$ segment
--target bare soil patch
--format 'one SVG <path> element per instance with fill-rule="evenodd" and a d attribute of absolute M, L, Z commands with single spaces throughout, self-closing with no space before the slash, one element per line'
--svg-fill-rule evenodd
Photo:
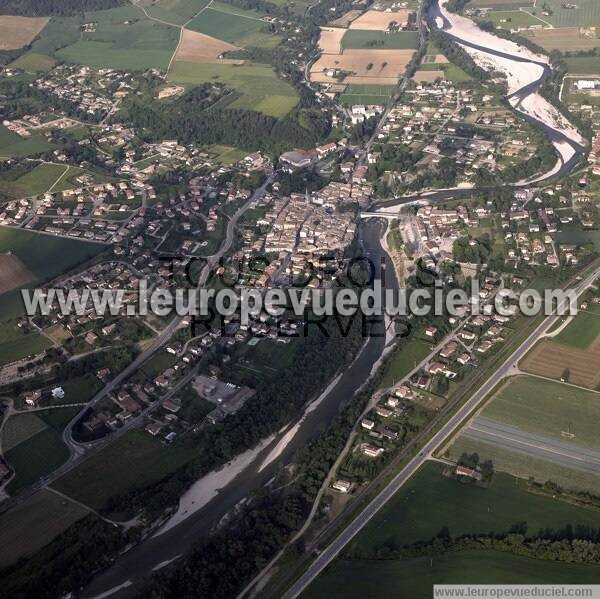
<path fill-rule="evenodd" d="M 49 17 L 26 17 L 6 15 L 0 15 L 0 50 L 10 50 L 20 48 L 28 44 L 38 35 L 48 22 Z"/>
<path fill-rule="evenodd" d="M 174 60 L 199 63 L 241 64 L 245 61 L 242 60 L 218 58 L 226 52 L 238 50 L 241 49 L 234 45 L 199 32 L 184 29 L 182 39 Z"/>
<path fill-rule="evenodd" d="M 370 10 L 366 12 L 356 19 L 350 25 L 349 29 L 374 30 L 384 31 L 388 30 L 391 24 L 396 24 L 400 27 L 407 22 L 410 13 L 415 12 L 408 9 L 403 9 L 396 12 L 385 12 Z"/>
<path fill-rule="evenodd" d="M 429 83 L 434 82 L 436 79 L 441 78 L 443 79 L 445 74 L 443 70 L 419 70 L 414 73 L 413 80 L 420 83 L 424 82 Z"/>
<path fill-rule="evenodd" d="M 339 54 L 341 51 L 341 42 L 347 30 L 345 29 L 333 27 L 322 27 L 319 40 L 319 46 L 323 53 L 328 54 Z"/>
<path fill-rule="evenodd" d="M 18 256 L 8 253 L 0 254 L 0 294 L 24 286 L 35 279 L 34 275 L 28 269 Z"/>

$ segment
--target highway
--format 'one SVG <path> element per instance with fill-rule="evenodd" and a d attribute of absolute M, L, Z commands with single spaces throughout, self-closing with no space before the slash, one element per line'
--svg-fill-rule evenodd
<path fill-rule="evenodd" d="M 488 395 L 512 370 L 514 366 L 554 325 L 561 318 L 554 313 L 546 318 L 519 347 L 487 380 L 473 395 L 442 427 L 426 444 L 418 455 L 413 458 L 343 531 L 332 543 L 321 552 L 305 572 L 284 595 L 284 599 L 293 599 L 301 594 L 322 571 L 387 502 L 415 473 L 443 443 L 447 441 Z M 600 267 L 597 267 L 591 274 L 577 284 L 575 290 L 578 296 L 600 276 Z"/>

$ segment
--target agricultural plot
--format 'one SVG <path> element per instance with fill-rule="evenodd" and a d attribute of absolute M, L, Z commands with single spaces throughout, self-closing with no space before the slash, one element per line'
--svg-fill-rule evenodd
<path fill-rule="evenodd" d="M 6 364 L 26 357 L 30 355 L 38 354 L 52 346 L 52 343 L 44 336 L 37 334 L 30 334 L 14 340 L 0 343 L 0 365 Z"/>
<path fill-rule="evenodd" d="M 445 76 L 445 71 L 441 70 L 420 69 L 416 71 L 412 79 L 419 83 L 431 83 L 439 79 L 443 79 Z"/>
<path fill-rule="evenodd" d="M 553 12 L 550 16 L 541 17 L 556 27 L 589 26 L 595 26 L 600 25 L 600 3 L 596 0 L 575 0 L 572 2 L 566 2 L 563 0 L 545 0 L 544 4 L 549 6 Z M 574 4 L 577 8 L 566 8 L 562 5 Z M 530 12 L 538 12 L 539 8 L 526 8 Z"/>
<path fill-rule="evenodd" d="M 268 24 L 258 16 L 252 15 L 233 14 L 220 9 L 209 7 L 189 23 L 187 27 L 192 30 L 209 35 L 213 35 L 224 41 L 245 47 L 252 46 L 272 47 L 279 42 L 279 38 L 268 32 Z"/>
<path fill-rule="evenodd" d="M 600 334 L 600 304 L 590 304 L 585 310 L 580 309 L 577 315 L 560 333 L 556 338 L 557 341 L 563 344 L 582 349 L 588 349 L 595 343 Z"/>
<path fill-rule="evenodd" d="M 567 57 L 563 59 L 567 65 L 568 71 L 571 74 L 580 74 L 584 75 L 589 74 L 600 74 L 600 61 L 598 57 L 588 56 L 583 57 Z"/>
<path fill-rule="evenodd" d="M 344 36 L 341 43 L 342 49 L 369 49 L 373 48 L 388 49 L 415 49 L 418 47 L 419 37 L 417 32 L 401 32 L 385 33 L 380 31 L 366 30 L 350 29 Z"/>
<path fill-rule="evenodd" d="M 25 72 L 34 74 L 51 70 L 56 64 L 55 60 L 49 56 L 30 51 L 24 54 L 10 64 L 10 67 L 23 69 Z"/>
<path fill-rule="evenodd" d="M 142 3 L 147 13 L 156 18 L 179 25 L 182 25 L 192 18 L 208 4 L 208 0 L 150 0 L 152 1 Z"/>
<path fill-rule="evenodd" d="M 556 50 L 563 51 L 589 51 L 600 46 L 600 38 L 597 37 L 597 30 L 593 28 L 569 27 L 549 29 L 522 32 L 523 34 L 548 51 Z"/>
<path fill-rule="evenodd" d="M 46 423 L 40 418 L 32 413 L 12 416 L 5 423 L 2 433 L 2 445 L 1 443 L 2 452 L 5 453 L 32 437 L 43 430 L 47 427 Z"/>
<path fill-rule="evenodd" d="M 0 15 L 0 50 L 9 50 L 21 48 L 31 43 L 47 24 L 49 19 L 46 17 L 29 17 L 5 15 Z"/>
<path fill-rule="evenodd" d="M 347 28 L 353 21 L 361 15 L 361 10 L 350 10 L 340 17 L 330 23 L 332 26 L 337 27 Z"/>
<path fill-rule="evenodd" d="M 140 9 L 131 6 L 102 11 L 86 13 L 85 18 L 87 22 L 97 22 L 96 32 L 81 34 L 76 42 L 56 50 L 55 54 L 58 58 L 67 62 L 82 64 L 96 68 L 112 68 L 135 71 L 145 70 L 149 68 L 166 69 L 179 40 L 179 29 L 170 25 L 154 21 L 144 16 Z"/>
<path fill-rule="evenodd" d="M 243 108 L 260 112 L 270 116 L 279 117 L 285 116 L 297 103 L 298 99 L 295 89 L 288 83 L 278 78 L 272 68 L 268 65 L 252 64 L 247 63 L 240 65 L 215 63 L 211 64 L 204 64 L 179 61 L 173 63 L 168 78 L 170 82 L 190 87 L 205 82 L 218 82 L 235 91 L 240 96 L 227 106 L 233 108 Z"/>
<path fill-rule="evenodd" d="M 0 294 L 4 293 L 13 289 L 16 289 L 26 285 L 35 279 L 33 275 L 17 255 L 9 253 L 0 254 Z"/>
<path fill-rule="evenodd" d="M 4 126 L 0 125 L 0 158 L 18 158 L 40 153 L 49 150 L 52 146 L 44 136 L 40 134 L 33 135 L 29 138 L 25 139 L 5 128 Z"/>
<path fill-rule="evenodd" d="M 596 339 L 586 350 L 576 347 L 565 345 L 553 340 L 542 340 L 532 349 L 522 361 L 521 368 L 530 373 L 558 380 L 565 379 L 571 383 L 592 389 L 596 389 L 600 384 L 600 372 L 597 367 L 600 362 L 600 339 Z"/>
<path fill-rule="evenodd" d="M 522 7 L 532 7 L 534 4 L 534 0 L 470 0 L 469 6 L 475 8 L 486 8 L 498 11 L 515 9 L 516 10 Z"/>
<path fill-rule="evenodd" d="M 346 29 L 334 27 L 322 27 L 320 33 L 319 42 L 319 47 L 324 54 L 339 54 L 341 51 L 342 45 L 342 40 L 347 33 Z"/>
<path fill-rule="evenodd" d="M 232 60 L 220 58 L 221 54 L 240 49 L 236 46 L 202 33 L 185 29 L 183 33 L 180 45 L 175 56 L 175 61 L 182 61 L 204 63 L 208 63 L 215 62 L 223 64 L 242 64 L 243 60 Z"/>
<path fill-rule="evenodd" d="M 494 23 L 495 27 L 507 30 L 526 28 L 533 26 L 538 26 L 547 27 L 548 25 L 535 16 L 525 11 L 517 10 L 511 11 L 494 11 L 486 14 L 482 20 L 486 21 L 490 21 Z"/>
<path fill-rule="evenodd" d="M 43 547 L 88 513 L 83 507 L 71 502 L 48 490 L 41 490 L 13 509 L 0 515 L 0 567 L 4 567 L 16 561 L 22 557 L 31 555 Z"/>
<path fill-rule="evenodd" d="M 47 163 L 41 163 L 32 170 L 14 181 L 10 181 L 0 178 L 0 192 L 15 197 L 27 197 L 41 194 L 49 190 L 53 185 L 65 172 L 67 166 Z"/>
<path fill-rule="evenodd" d="M 387 31 L 390 27 L 401 25 L 407 22 L 410 14 L 414 11 L 403 9 L 395 12 L 384 12 L 372 10 L 368 10 L 359 17 L 352 21 L 350 25 L 350 29 Z"/>

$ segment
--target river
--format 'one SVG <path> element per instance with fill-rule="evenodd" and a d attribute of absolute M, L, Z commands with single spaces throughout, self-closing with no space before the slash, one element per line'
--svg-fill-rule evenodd
<path fill-rule="evenodd" d="M 382 323 L 374 324 L 375 333 L 367 339 L 351 368 L 347 368 L 332 383 L 323 395 L 307 406 L 302 418 L 256 448 L 244 454 L 220 472 L 212 473 L 197 483 L 194 499 L 187 501 L 188 514 L 180 513 L 177 521 L 164 527 L 162 532 L 145 540 L 117 559 L 112 567 L 97 576 L 85 590 L 84 597 L 108 596 L 115 598 L 127 596 L 154 570 L 175 561 L 190 550 L 194 544 L 206 538 L 211 528 L 239 503 L 272 480 L 277 471 L 292 460 L 295 453 L 309 441 L 325 430 L 343 406 L 366 381 L 383 352 L 385 344 Z M 370 220 L 360 223 L 360 236 L 363 246 L 363 255 L 368 257 L 376 267 L 376 278 L 381 278 L 380 259 L 385 259 L 385 283 L 387 288 L 398 288 L 393 266 L 380 241 L 383 225 L 377 221 Z M 232 478 L 214 495 L 214 485 L 228 478 Z M 197 501 L 204 506 L 199 509 L 191 501 Z"/>

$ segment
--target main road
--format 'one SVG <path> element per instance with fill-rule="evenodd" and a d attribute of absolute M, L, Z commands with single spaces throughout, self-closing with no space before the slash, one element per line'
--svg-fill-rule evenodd
<path fill-rule="evenodd" d="M 442 427 L 421 450 L 390 482 L 340 534 L 328 547 L 321 552 L 305 572 L 284 595 L 284 599 L 293 599 L 299 596 L 324 569 L 402 486 L 406 483 L 433 453 L 448 440 L 461 425 L 490 393 L 512 370 L 515 364 L 553 327 L 560 317 L 555 312 L 543 321 L 519 347 L 489 378 L 474 394 Z M 578 296 L 600 276 L 600 267 L 596 267 L 593 272 L 580 282 L 574 289 Z"/>

